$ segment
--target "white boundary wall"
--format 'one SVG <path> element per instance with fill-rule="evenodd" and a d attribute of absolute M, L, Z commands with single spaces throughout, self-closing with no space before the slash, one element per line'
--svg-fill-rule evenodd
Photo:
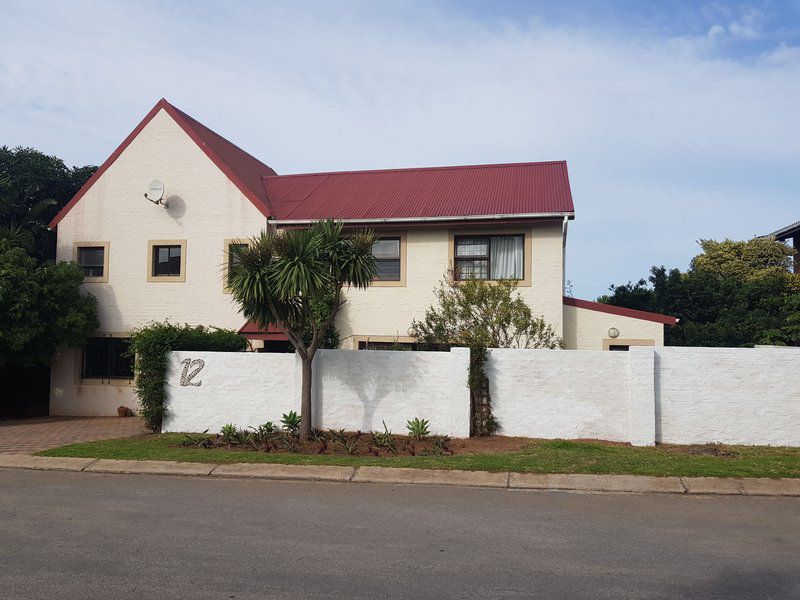
<path fill-rule="evenodd" d="M 500 423 L 502 435 L 544 438 L 588 438 L 630 442 L 635 445 L 713 443 L 800 446 L 800 390 L 797 377 L 800 349 L 753 349 L 632 347 L 630 352 L 525 350 L 491 349 L 487 364 L 494 413 Z M 382 428 L 382 420 L 395 433 L 404 433 L 406 420 L 416 417 L 429 419 L 434 433 L 466 438 L 469 432 L 468 350 L 457 348 L 449 352 L 415 352 L 322 350 L 315 359 L 313 399 L 316 427 L 368 431 Z M 279 420 L 283 413 L 300 409 L 301 367 L 294 354 L 171 352 L 167 381 L 167 410 L 163 431 L 218 431 L 225 422 L 244 427 Z M 186 359 L 205 363 L 194 379 L 180 383 Z M 189 373 L 199 364 L 191 363 Z"/>
<path fill-rule="evenodd" d="M 758 348 L 754 349 L 665 347 L 655 350 L 655 384 L 657 403 L 657 418 L 656 438 L 659 442 L 679 444 L 713 442 L 737 444 L 800 446 L 800 348 Z"/>
<path fill-rule="evenodd" d="M 418 417 L 428 419 L 432 433 L 461 437 L 469 436 L 469 399 L 468 376 L 469 354 L 468 349 L 456 348 L 449 352 L 320 350 L 315 358 L 313 396 L 315 427 L 368 431 L 383 429 L 382 420 L 395 433 L 405 433 L 406 420 Z M 240 427 L 255 426 L 269 421 L 278 422 L 283 413 L 293 410 L 300 412 L 301 364 L 295 354 L 188 352 L 171 352 L 166 385 L 168 415 L 162 427 L 163 431 L 217 431 L 228 422 Z M 204 361 L 201 370 L 187 381 L 180 381 L 187 361 Z M 201 363 L 191 362 L 188 369 L 189 376 Z"/>
<path fill-rule="evenodd" d="M 630 442 L 636 445 L 651 445 L 657 442 L 680 444 L 725 443 L 730 444 L 800 446 L 800 388 L 798 384 L 800 349 L 792 348 L 735 349 L 731 348 L 631 347 L 629 352 L 520 350 L 495 349 L 491 351 L 487 369 L 494 412 L 500 423 L 504 435 L 550 438 L 592 438 Z"/>

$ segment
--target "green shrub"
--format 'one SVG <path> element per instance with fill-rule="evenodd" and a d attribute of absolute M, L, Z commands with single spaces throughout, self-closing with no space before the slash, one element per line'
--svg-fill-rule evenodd
<path fill-rule="evenodd" d="M 429 436 L 430 435 L 429 426 L 429 421 L 426 419 L 415 418 L 407 421 L 406 428 L 408 429 L 410 437 L 414 439 L 421 440 Z"/>
<path fill-rule="evenodd" d="M 136 356 L 135 373 L 135 391 L 141 406 L 140 413 L 148 427 L 155 431 L 160 430 L 165 411 L 164 405 L 167 362 L 167 354 L 171 351 L 207 351 L 230 352 L 243 351 L 247 349 L 247 340 L 235 331 L 211 327 L 172 324 L 167 322 L 161 323 L 156 322 L 132 332 L 130 350 L 131 354 Z"/>

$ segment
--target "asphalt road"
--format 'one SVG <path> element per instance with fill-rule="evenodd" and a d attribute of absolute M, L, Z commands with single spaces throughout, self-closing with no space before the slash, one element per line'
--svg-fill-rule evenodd
<path fill-rule="evenodd" d="M 569 598 L 800 598 L 800 498 L 688 497 L 665 495 L 602 495 L 375 484 L 331 484 L 0 470 L 0 599 L 67 598 L 371 598 Z"/>

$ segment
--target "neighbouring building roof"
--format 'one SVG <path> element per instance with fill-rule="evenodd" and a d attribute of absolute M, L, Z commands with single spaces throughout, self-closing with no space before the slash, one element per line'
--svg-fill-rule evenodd
<path fill-rule="evenodd" d="M 278 221 L 309 221 L 324 218 L 358 221 L 378 221 L 432 219 L 459 219 L 477 216 L 557 216 L 574 213 L 566 161 L 525 163 L 340 172 L 269 176 L 263 180 Z"/>
<path fill-rule="evenodd" d="M 676 317 L 645 311 L 632 309 L 564 296 L 563 303 L 569 306 L 628 317 L 638 319 L 651 321 L 671 326 L 677 325 L 678 320 Z"/>
<path fill-rule="evenodd" d="M 282 175 L 163 99 L 161 99 L 122 143 L 49 224 L 54 228 L 113 163 L 160 110 L 164 109 L 214 163 L 266 217 L 289 223 L 301 223 L 327 218 L 361 222 L 461 220 L 495 218 L 574 217 L 574 208 L 565 161 L 399 169 Z"/>
<path fill-rule="evenodd" d="M 783 240 L 794 236 L 800 233 L 800 220 L 787 226 L 773 232 L 763 237 L 773 237 L 778 240 Z"/>

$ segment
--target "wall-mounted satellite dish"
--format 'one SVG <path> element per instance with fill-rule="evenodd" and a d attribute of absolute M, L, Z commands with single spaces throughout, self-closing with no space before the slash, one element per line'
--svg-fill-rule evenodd
<path fill-rule="evenodd" d="M 147 191 L 144 195 L 144 197 L 154 204 L 160 204 L 168 208 L 168 203 L 164 200 L 165 188 L 164 183 L 159 180 L 155 180 L 150 183 Z"/>

